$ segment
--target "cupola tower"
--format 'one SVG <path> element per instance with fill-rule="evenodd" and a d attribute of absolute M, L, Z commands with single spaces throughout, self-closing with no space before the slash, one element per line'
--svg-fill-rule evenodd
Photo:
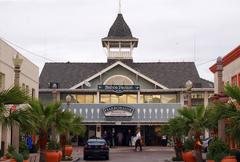
<path fill-rule="evenodd" d="M 104 38 L 102 38 L 102 45 L 107 51 L 107 56 L 108 60 L 113 59 L 131 59 L 132 61 L 132 54 L 133 48 L 137 47 L 138 45 L 138 38 L 133 37 L 131 31 L 129 27 L 125 21 L 121 12 L 121 3 L 119 3 L 119 12 L 116 19 L 110 29 L 108 33 L 108 36 Z"/>

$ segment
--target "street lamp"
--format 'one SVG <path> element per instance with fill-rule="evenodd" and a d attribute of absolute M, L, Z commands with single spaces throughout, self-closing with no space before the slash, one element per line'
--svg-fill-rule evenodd
<path fill-rule="evenodd" d="M 23 61 L 24 60 L 20 58 L 18 53 L 12 60 L 13 60 L 14 68 L 15 75 L 14 80 L 14 84 L 15 86 L 19 86 L 20 82 L 19 84 L 20 77 L 20 74 L 21 70 L 20 69 Z"/>
<path fill-rule="evenodd" d="M 187 93 L 188 103 L 188 108 L 191 108 L 192 104 L 191 99 L 191 93 L 193 85 L 192 81 L 188 80 L 185 85 Z"/>
<path fill-rule="evenodd" d="M 69 112 L 71 111 L 70 107 L 71 99 L 72 99 L 71 95 L 68 95 L 66 96 L 67 108 Z"/>

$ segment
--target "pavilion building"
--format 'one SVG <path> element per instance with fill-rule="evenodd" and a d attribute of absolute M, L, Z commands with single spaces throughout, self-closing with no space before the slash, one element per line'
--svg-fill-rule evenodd
<path fill-rule="evenodd" d="M 39 96 L 41 101 L 45 103 L 49 103 L 53 101 L 62 101 L 64 109 L 70 108 L 75 113 L 84 117 L 83 123 L 87 126 L 86 139 L 94 136 L 101 137 L 105 131 L 108 133 L 113 134 L 117 137 L 122 136 L 122 139 L 116 139 L 116 144 L 121 145 L 126 145 L 126 133 L 130 130 L 134 136 L 136 128 L 140 127 L 145 145 L 160 145 L 159 131 L 162 125 L 166 124 L 169 120 L 177 115 L 177 109 L 187 105 L 187 101 L 185 84 L 189 79 L 193 84 L 191 91 L 191 100 L 192 105 L 208 105 L 209 99 L 209 95 L 213 93 L 213 83 L 204 79 L 200 78 L 194 62 L 134 62 L 133 57 L 133 50 L 138 47 L 138 38 L 134 37 L 122 14 L 120 12 L 108 33 L 108 37 L 102 38 L 102 46 L 107 50 L 107 62 L 101 63 L 73 63 L 69 62 L 53 63 L 46 63 L 40 75 L 40 83 Z M 71 95 L 71 102 L 66 100 L 67 95 Z"/>

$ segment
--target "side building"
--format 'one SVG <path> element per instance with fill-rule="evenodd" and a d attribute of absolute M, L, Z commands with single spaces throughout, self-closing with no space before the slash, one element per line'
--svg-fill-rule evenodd
<path fill-rule="evenodd" d="M 227 83 L 228 82 L 232 85 L 238 85 L 240 88 L 240 45 L 238 46 L 223 57 L 221 61 L 222 67 L 223 67 L 222 72 L 222 79 L 223 83 Z M 217 89 L 219 83 L 218 82 L 217 64 L 218 63 L 216 63 L 210 67 L 210 69 L 214 75 L 215 93 L 217 90 Z"/>
<path fill-rule="evenodd" d="M 219 57 L 217 58 L 217 62 L 210 67 L 210 69 L 214 75 L 214 87 L 215 85 L 214 93 L 217 94 L 221 94 L 224 90 L 224 86 L 227 82 L 231 85 L 236 85 L 240 88 L 240 45 L 234 49 L 224 56 L 223 57 Z M 225 133 L 225 128 L 229 126 L 227 121 L 222 121 L 218 126 L 218 136 L 222 138 L 232 149 L 237 148 L 237 144 L 230 136 Z"/>
<path fill-rule="evenodd" d="M 14 85 L 18 85 L 27 91 L 29 95 L 33 98 L 38 98 L 39 84 L 39 68 L 29 60 L 8 44 L 4 41 L 0 39 L 0 92 L 4 90 L 6 90 L 14 86 Z M 2 124 L 0 124 L 0 139 L 4 142 L 5 152 L 11 140 L 11 128 L 7 129 L 6 127 L 2 127 Z M 16 73 L 14 72 L 17 71 Z M 18 73 L 17 75 L 15 74 Z M 14 134 L 13 137 L 14 139 Z"/>
<path fill-rule="evenodd" d="M 166 124 L 169 119 L 177 115 L 177 109 L 187 104 L 186 90 L 185 85 L 188 80 L 192 80 L 193 86 L 191 90 L 191 100 L 192 105 L 197 105 L 201 104 L 207 106 L 209 95 L 213 93 L 213 83 L 200 78 L 194 62 L 148 62 L 142 63 L 133 61 L 132 52 L 138 45 L 138 38 L 133 37 L 130 29 L 124 20 L 123 16 L 120 12 L 115 21 L 108 32 L 108 36 L 102 39 L 102 45 L 106 50 L 108 61 L 104 63 L 46 63 L 40 75 L 40 85 L 39 96 L 43 103 L 48 103 L 55 101 L 62 101 L 64 109 L 70 108 L 74 113 L 84 116 L 84 123 L 87 127 L 86 139 L 94 136 L 100 137 L 107 133 L 113 136 L 117 145 L 127 145 L 127 134 L 135 135 L 136 128 L 140 127 L 143 137 L 143 141 L 145 145 L 160 145 L 161 141 L 159 137 L 159 132 L 162 125 Z"/>

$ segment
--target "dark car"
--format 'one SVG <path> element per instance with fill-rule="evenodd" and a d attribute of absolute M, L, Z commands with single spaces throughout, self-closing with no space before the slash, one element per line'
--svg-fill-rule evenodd
<path fill-rule="evenodd" d="M 95 158 L 99 158 L 103 157 L 107 160 L 109 160 L 109 146 L 108 146 L 106 141 L 104 139 L 100 139 L 94 138 L 96 139 L 90 139 L 87 141 L 85 146 L 84 147 L 84 152 L 83 156 L 84 160 L 88 160 L 91 157 Z"/>

